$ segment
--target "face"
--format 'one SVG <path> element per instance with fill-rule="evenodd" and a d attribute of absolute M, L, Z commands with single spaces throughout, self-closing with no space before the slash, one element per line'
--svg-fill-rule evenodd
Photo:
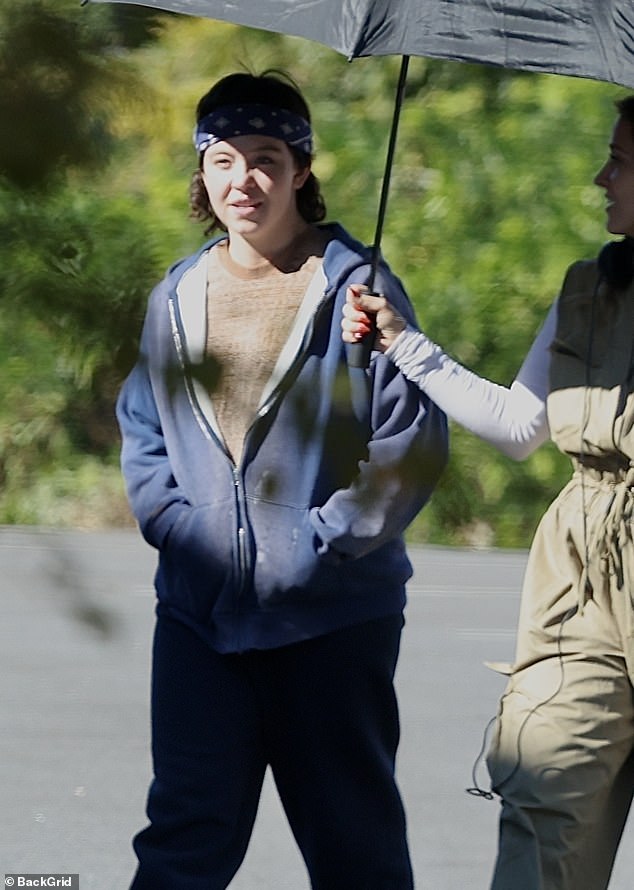
<path fill-rule="evenodd" d="M 273 245 L 277 239 L 284 239 L 284 233 L 293 229 L 301 218 L 297 209 L 296 194 L 308 177 L 311 168 L 300 168 L 286 143 L 275 138 L 256 135 L 243 135 L 211 146 L 205 151 L 203 162 L 203 178 L 212 208 L 218 219 L 222 221 L 229 233 L 242 237 L 256 244 Z"/>
<path fill-rule="evenodd" d="M 610 145 L 609 158 L 596 176 L 594 182 L 605 190 L 607 202 L 607 230 L 611 233 L 634 237 L 634 139 L 631 123 L 619 117 L 614 128 Z"/>

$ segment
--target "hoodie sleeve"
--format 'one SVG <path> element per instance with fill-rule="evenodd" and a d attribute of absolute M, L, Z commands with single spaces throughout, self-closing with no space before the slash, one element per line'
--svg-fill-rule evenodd
<path fill-rule="evenodd" d="M 368 372 L 350 369 L 351 374 L 358 372 L 367 375 L 368 418 L 371 432 L 367 448 L 367 459 L 360 462 L 357 475 L 349 487 L 336 490 L 322 506 L 311 511 L 311 522 L 320 541 L 319 552 L 325 558 L 335 561 L 363 556 L 401 534 L 427 502 L 447 462 L 448 448 L 447 420 L 445 414 L 383 355 L 375 354 Z M 411 305 L 395 278 L 382 282 L 380 288 L 407 319 L 414 319 Z"/>
<path fill-rule="evenodd" d="M 189 509 L 190 505 L 177 484 L 170 463 L 148 367 L 146 343 L 148 323 L 146 319 L 139 360 L 124 383 L 117 402 L 116 412 L 122 436 L 121 464 L 130 504 L 145 540 L 159 550 L 164 546 L 167 536 L 180 514 Z"/>

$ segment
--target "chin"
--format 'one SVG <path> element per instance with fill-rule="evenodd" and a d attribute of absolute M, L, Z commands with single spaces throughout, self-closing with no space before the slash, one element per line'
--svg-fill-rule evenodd
<path fill-rule="evenodd" d="M 625 221 L 621 221 L 615 217 L 612 221 L 609 217 L 606 224 L 606 228 L 609 233 L 616 236 L 634 237 L 634 222 L 629 220 Z"/>

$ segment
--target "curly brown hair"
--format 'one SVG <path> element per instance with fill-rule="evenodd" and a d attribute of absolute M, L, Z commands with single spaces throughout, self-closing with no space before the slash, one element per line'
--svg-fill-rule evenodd
<path fill-rule="evenodd" d="M 634 95 L 629 95 L 615 102 L 615 105 L 618 112 L 619 116 L 629 123 L 631 128 L 633 137 L 634 137 Z"/>
<path fill-rule="evenodd" d="M 196 111 L 197 122 L 220 106 L 244 103 L 257 103 L 288 110 L 302 117 L 310 123 L 310 113 L 307 103 L 290 77 L 283 72 L 271 69 L 258 75 L 244 72 L 235 73 L 222 78 L 200 99 Z M 190 187 L 190 215 L 195 220 L 208 223 L 204 234 L 209 234 L 215 229 L 225 230 L 224 224 L 216 216 L 211 206 L 202 175 L 204 153 L 200 153 L 198 167 L 192 175 Z M 319 181 L 311 171 L 303 186 L 296 193 L 298 212 L 307 223 L 321 222 L 326 217 L 326 206 L 320 191 Z M 310 166 L 312 157 L 301 150 L 288 146 L 300 170 Z"/>

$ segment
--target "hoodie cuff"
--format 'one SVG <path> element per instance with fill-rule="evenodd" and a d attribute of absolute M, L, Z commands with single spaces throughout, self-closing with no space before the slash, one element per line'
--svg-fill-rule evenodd
<path fill-rule="evenodd" d="M 331 531 L 321 517 L 318 506 L 310 509 L 310 522 L 315 532 L 316 542 L 315 546 L 317 554 L 326 562 L 330 564 L 337 565 L 349 558 L 344 554 L 339 551 L 328 542 L 328 536 Z"/>

